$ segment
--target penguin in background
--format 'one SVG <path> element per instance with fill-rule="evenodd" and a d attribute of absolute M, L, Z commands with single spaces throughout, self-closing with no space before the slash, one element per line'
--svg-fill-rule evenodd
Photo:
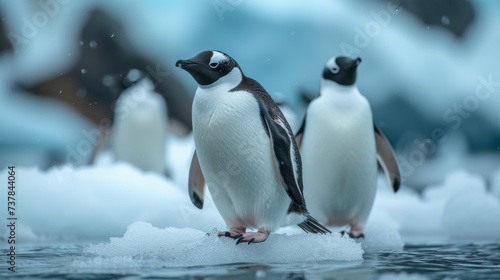
<path fill-rule="evenodd" d="M 193 130 L 196 149 L 191 163 L 188 186 L 190 198 L 195 206 L 202 209 L 204 200 L 205 181 L 217 208 L 229 230 L 218 232 L 218 236 L 230 237 L 237 240 L 236 245 L 243 242 L 252 243 L 264 242 L 270 234 L 281 226 L 294 223 L 307 232 L 324 234 L 331 232 L 309 215 L 303 195 L 301 159 L 291 128 L 278 107 L 264 88 L 256 81 L 244 75 L 240 67 L 232 57 L 220 51 L 204 51 L 190 59 L 177 61 L 176 66 L 188 72 L 198 84 L 192 108 Z M 258 232 L 247 232 L 248 228 L 258 229 Z"/>
<path fill-rule="evenodd" d="M 170 177 L 170 171 L 166 163 L 166 147 L 169 133 L 168 124 L 168 120 L 167 105 L 164 98 L 158 93 L 154 91 L 154 85 L 151 80 L 144 75 L 140 70 L 132 69 L 124 80 L 125 86 L 128 86 L 120 96 L 115 104 L 113 124 L 111 131 L 107 133 L 103 133 L 93 151 L 90 159 L 90 163 L 94 162 L 102 148 L 107 145 L 110 149 L 114 160 L 127 162 L 146 172 L 154 172 Z"/>
<path fill-rule="evenodd" d="M 360 58 L 353 59 L 341 56 L 329 60 L 323 70 L 320 89 L 320 96 L 312 101 L 308 107 L 302 124 L 296 136 L 303 162 L 303 174 L 305 189 L 304 194 L 312 215 L 317 217 L 318 221 L 328 226 L 350 226 L 349 236 L 355 238 L 364 237 L 364 230 L 373 205 L 377 186 L 377 159 L 383 168 L 395 192 L 400 188 L 400 176 L 399 167 L 394 153 L 388 141 L 379 129 L 373 123 L 371 107 L 366 98 L 359 92 L 355 83 L 357 68 L 361 62 Z"/>

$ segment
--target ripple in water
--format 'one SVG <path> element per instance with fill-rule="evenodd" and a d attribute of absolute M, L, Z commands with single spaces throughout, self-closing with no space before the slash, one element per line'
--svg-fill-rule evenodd
<path fill-rule="evenodd" d="M 70 244 L 40 245 L 20 246 L 17 253 L 17 270 L 15 275 L 7 271 L 7 267 L 3 262 L 1 266 L 0 279 L 6 279 L 12 277 L 29 279 L 34 278 L 59 279 L 94 279 L 125 278 L 129 277 L 141 279 L 172 277 L 180 277 L 245 278 L 251 277 L 252 279 L 265 275 L 265 278 L 290 279 L 313 278 L 332 278 L 353 279 L 363 278 L 396 279 L 500 279 L 500 244 L 460 244 L 438 245 L 406 245 L 403 250 L 370 252 L 364 255 L 364 261 L 347 262 L 343 261 L 331 261 L 269 264 L 263 263 L 242 263 L 223 265 L 184 267 L 168 267 L 166 262 L 165 266 L 155 267 L 139 266 L 129 267 L 121 265 L 119 258 L 114 258 L 115 264 L 110 264 L 105 257 L 99 256 L 109 266 L 79 266 L 80 262 L 87 263 L 91 259 L 95 261 L 96 256 L 88 253 L 83 253 L 87 245 Z M 136 257 L 124 256 L 123 263 L 130 263 L 128 258 L 134 259 L 141 264 L 140 256 Z M 1 254 L 7 254 L 6 249 L 1 249 Z"/>

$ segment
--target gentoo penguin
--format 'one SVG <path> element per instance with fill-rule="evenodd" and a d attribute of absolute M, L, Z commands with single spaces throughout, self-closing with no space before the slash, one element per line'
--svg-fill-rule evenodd
<path fill-rule="evenodd" d="M 193 131 L 196 149 L 191 164 L 189 178 L 189 195 L 194 205 L 199 208 L 203 208 L 205 180 L 215 204 L 229 230 L 219 232 L 218 235 L 236 239 L 238 244 L 242 242 L 254 243 L 266 241 L 270 233 L 287 223 L 297 223 L 305 232 L 328 233 L 327 229 L 310 216 L 307 210 L 303 195 L 301 160 L 294 136 L 289 125 L 281 112 L 268 93 L 257 81 L 245 76 L 236 61 L 228 55 L 219 51 L 204 51 L 190 59 L 177 61 L 176 65 L 189 73 L 199 85 L 196 91 L 192 109 Z M 246 232 L 247 228 L 259 229 L 257 232 Z"/>
<path fill-rule="evenodd" d="M 123 92 L 118 99 L 115 105 L 114 116 L 114 121 L 111 133 L 105 135 L 110 136 L 101 138 L 100 144 L 104 145 L 106 141 L 109 141 L 114 160 L 128 162 L 144 171 L 155 172 L 161 174 L 169 175 L 169 171 L 166 165 L 166 147 L 168 136 L 168 119 L 166 102 L 162 96 L 154 91 L 154 85 L 147 77 L 141 76 L 137 69 L 136 72 L 130 71 L 128 76 L 137 76 L 137 81 Z M 92 162 L 99 151 L 101 145 L 97 145 L 93 153 Z"/>
<path fill-rule="evenodd" d="M 355 85 L 357 68 L 361 61 L 360 58 L 337 57 L 329 60 L 323 70 L 321 82 L 320 96 L 311 102 L 308 108 L 301 127 L 296 136 L 300 148 L 303 161 L 303 171 L 305 190 L 305 197 L 311 212 L 322 223 L 328 226 L 350 226 L 349 236 L 354 237 L 364 237 L 364 229 L 372 207 L 376 193 L 377 171 L 377 158 L 387 174 L 395 193 L 400 185 L 400 176 L 398 164 L 390 144 L 378 128 L 373 123 L 371 109 L 369 103 L 360 93 Z"/>

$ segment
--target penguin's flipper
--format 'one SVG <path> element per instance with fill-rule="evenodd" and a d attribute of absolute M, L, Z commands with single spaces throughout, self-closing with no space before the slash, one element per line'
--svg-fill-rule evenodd
<path fill-rule="evenodd" d="M 188 185 L 189 195 L 192 202 L 197 208 L 202 209 L 204 203 L 205 183 L 205 179 L 201 169 L 199 163 L 197 155 L 195 150 L 192 160 L 190 168 L 189 173 Z"/>
<path fill-rule="evenodd" d="M 396 157 L 392 148 L 388 140 L 378 128 L 374 125 L 375 136 L 377 152 L 377 157 L 378 161 L 383 168 L 395 192 L 397 192 L 400 186 L 401 178 L 398 163 Z"/>
<path fill-rule="evenodd" d="M 276 159 L 276 163 L 284 183 L 283 185 L 291 200 L 298 205 L 305 205 L 302 189 L 303 190 L 301 174 L 300 170 L 301 166 L 300 157 L 298 154 L 298 149 L 293 141 L 293 134 L 290 128 L 286 125 L 286 121 L 283 116 L 277 115 L 273 118 L 265 107 L 260 107 L 261 117 L 267 129 L 267 133 L 270 138 L 273 151 Z"/>
<path fill-rule="evenodd" d="M 105 132 L 100 134 L 98 139 L 97 140 L 95 145 L 88 160 L 88 164 L 94 164 L 96 158 L 100 151 L 105 147 L 107 143 L 110 138 L 111 132 Z"/>
<path fill-rule="evenodd" d="M 296 142 L 298 147 L 300 148 L 301 146 L 302 141 L 306 123 L 307 111 L 304 116 L 303 121 L 300 127 L 295 136 Z"/>

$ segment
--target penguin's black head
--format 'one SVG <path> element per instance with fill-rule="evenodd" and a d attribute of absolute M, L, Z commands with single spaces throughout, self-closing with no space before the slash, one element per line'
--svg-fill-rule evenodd
<path fill-rule="evenodd" d="M 361 58 L 352 59 L 348 57 L 341 56 L 339 57 L 330 59 L 325 66 L 322 76 L 324 79 L 333 81 L 341 85 L 353 85 L 356 80 L 356 74 L 358 65 L 361 63 Z"/>
<path fill-rule="evenodd" d="M 191 74 L 198 84 L 204 86 L 212 84 L 232 71 L 235 67 L 239 68 L 239 67 L 235 60 L 225 53 L 218 51 L 204 51 L 187 60 L 180 60 L 176 62 L 176 66 L 185 70 Z"/>

